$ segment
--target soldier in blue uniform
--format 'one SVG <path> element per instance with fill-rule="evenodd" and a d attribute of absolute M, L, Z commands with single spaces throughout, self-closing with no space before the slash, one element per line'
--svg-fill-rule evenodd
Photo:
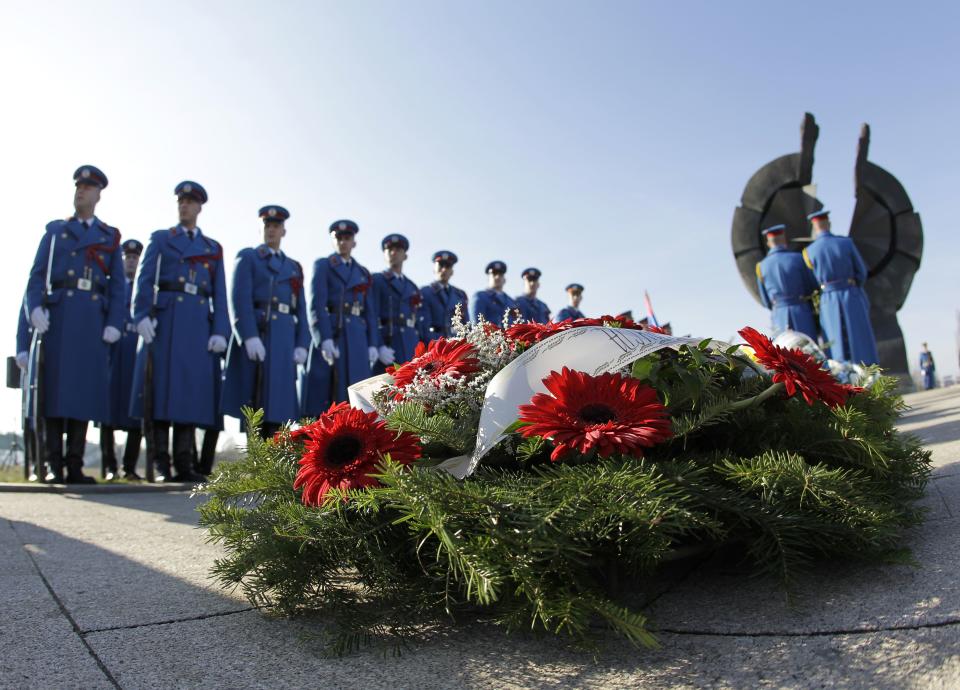
<path fill-rule="evenodd" d="M 461 318 L 466 324 L 470 319 L 467 294 L 462 290 L 449 284 L 454 272 L 454 266 L 458 260 L 457 255 L 447 250 L 442 250 L 434 253 L 432 258 L 436 280 L 430 284 L 421 288 L 421 294 L 423 299 L 421 329 L 421 337 L 424 342 L 454 336 L 452 322 L 457 306 L 460 306 Z"/>
<path fill-rule="evenodd" d="M 178 200 L 179 225 L 153 232 L 141 261 L 134 300 L 134 319 L 143 344 L 137 355 L 130 415 L 142 418 L 147 346 L 153 347 L 154 430 L 155 462 L 159 478 L 170 479 L 169 430 L 173 426 L 173 462 L 176 473 L 172 481 L 196 482 L 204 479 L 192 470 L 196 426 L 210 428 L 218 425 L 219 411 L 217 382 L 220 378 L 221 355 L 226 349 L 230 328 L 221 245 L 201 231 L 196 220 L 209 197 L 203 187 L 194 181 L 183 181 L 174 190 Z"/>
<path fill-rule="evenodd" d="M 924 390 L 928 390 L 932 389 L 936 386 L 935 363 L 932 354 L 928 349 L 928 345 L 925 341 L 922 345 L 922 350 L 919 357 L 919 364 L 923 379 L 923 384 Z"/>
<path fill-rule="evenodd" d="M 332 403 L 347 401 L 347 386 L 371 376 L 371 365 L 379 358 L 379 318 L 370 272 L 351 257 L 356 244 L 357 224 L 349 220 L 338 220 L 329 227 L 335 249 L 334 253 L 315 262 L 311 284 L 310 316 L 312 339 L 309 366 L 301 385 L 303 415 L 314 417 L 326 411 Z"/>
<path fill-rule="evenodd" d="M 770 253 L 755 266 L 759 293 L 763 306 L 772 310 L 772 323 L 774 335 L 788 329 L 806 334 L 813 340 L 817 340 L 817 328 L 812 306 L 813 295 L 817 288 L 817 283 L 810 271 L 806 268 L 802 254 L 787 250 L 786 225 L 781 224 L 764 229 L 761 234 L 766 238 Z"/>
<path fill-rule="evenodd" d="M 828 344 L 830 356 L 835 360 L 858 363 L 873 364 L 878 362 L 877 346 L 869 316 L 869 303 L 863 287 L 867 277 L 867 269 L 851 238 L 833 235 L 830 231 L 829 210 L 820 210 L 808 215 L 813 231 L 814 241 L 803 250 L 803 259 L 813 274 L 821 292 L 819 307 L 820 325 Z"/>
<path fill-rule="evenodd" d="M 515 301 L 503 291 L 506 280 L 507 265 L 501 261 L 492 261 L 486 267 L 485 271 L 488 277 L 488 288 L 475 293 L 471 310 L 478 323 L 481 317 L 486 321 L 497 326 L 502 326 L 506 317 L 508 324 L 516 322 L 517 306 Z"/>
<path fill-rule="evenodd" d="M 304 277 L 301 264 L 282 253 L 281 242 L 286 233 L 285 223 L 291 214 L 279 205 L 268 205 L 258 211 L 263 223 L 263 243 L 257 247 L 242 249 L 237 256 L 231 295 L 234 319 L 234 333 L 230 345 L 225 376 L 222 409 L 225 414 L 241 418 L 241 406 L 255 406 L 264 410 L 261 434 L 264 438 L 271 437 L 285 422 L 300 419 L 300 407 L 297 395 L 297 367 L 306 363 L 310 336 L 304 293 Z"/>
<path fill-rule="evenodd" d="M 26 294 L 26 301 L 31 323 L 36 332 L 44 335 L 44 415 L 46 424 L 47 458 L 51 468 L 53 481 L 63 481 L 65 464 L 67 483 L 96 483 L 82 472 L 85 439 L 89 421 L 104 423 L 108 418 L 109 347 L 120 339 L 124 307 L 124 280 L 119 231 L 95 217 L 95 208 L 108 181 L 101 170 L 86 164 L 75 172 L 74 215 L 66 220 L 56 220 L 48 224 L 31 269 Z M 63 446 L 64 432 L 66 436 L 66 452 Z"/>
<path fill-rule="evenodd" d="M 549 322 L 551 313 L 549 307 L 543 302 L 537 298 L 541 273 L 539 269 L 530 267 L 524 270 L 521 275 L 524 282 L 525 292 L 515 300 L 524 321 L 544 324 Z"/>
<path fill-rule="evenodd" d="M 421 314 L 422 296 L 415 283 L 403 274 L 403 267 L 409 248 L 409 241 L 402 235 L 394 233 L 386 236 L 380 244 L 388 265 L 387 269 L 372 276 L 374 297 L 378 306 L 380 335 L 379 358 L 373 369 L 374 374 L 384 373 L 388 365 L 402 364 L 412 359 L 417 345 L 421 339 Z"/>
<path fill-rule="evenodd" d="M 140 420 L 130 416 L 129 412 L 138 337 L 131 310 L 134 281 L 138 263 L 143 251 L 143 244 L 133 238 L 122 243 L 125 293 L 123 334 L 120 340 L 112 345 L 110 351 L 110 393 L 109 420 L 100 428 L 100 437 L 103 477 L 108 480 L 116 479 L 118 472 L 114 434 L 115 429 L 126 431 L 126 442 L 123 459 L 123 478 L 130 480 L 143 480 L 136 472 L 142 436 Z"/>
<path fill-rule="evenodd" d="M 559 322 L 569 319 L 582 319 L 587 317 L 579 310 L 579 306 L 582 300 L 582 294 L 585 288 L 580 284 L 576 283 L 572 283 L 565 287 L 568 297 L 568 305 L 561 309 L 558 313 L 556 319 Z"/>

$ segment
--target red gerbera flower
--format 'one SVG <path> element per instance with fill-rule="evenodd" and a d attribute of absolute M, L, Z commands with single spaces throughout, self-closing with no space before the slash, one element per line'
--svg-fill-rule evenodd
<path fill-rule="evenodd" d="M 421 373 L 427 373 L 432 380 L 444 374 L 459 378 L 479 370 L 479 364 L 474 347 L 468 342 L 442 338 L 432 341 L 427 348 L 422 342 L 416 346 L 414 359 L 392 370 L 395 385 L 399 388 L 409 384 Z"/>
<path fill-rule="evenodd" d="M 831 407 L 843 404 L 850 393 L 811 356 L 798 349 L 788 349 L 774 345 L 769 338 L 750 327 L 740 329 L 739 333 L 754 350 L 757 360 L 765 367 L 774 372 L 773 379 L 775 383 L 783 383 L 788 395 L 793 396 L 798 390 L 809 406 L 816 400 L 821 400 Z"/>
<path fill-rule="evenodd" d="M 672 437 L 672 427 L 665 408 L 659 400 L 655 390 L 635 379 L 617 374 L 607 373 L 596 377 L 564 367 L 560 373 L 554 371 L 542 381 L 552 395 L 537 393 L 529 404 L 520 406 L 520 421 L 527 424 L 519 429 L 524 437 L 541 436 L 556 444 L 550 459 L 556 461 L 573 450 L 586 455 L 594 450 L 602 457 L 618 454 L 642 457 L 643 450 Z"/>
<path fill-rule="evenodd" d="M 571 328 L 572 321 L 568 319 L 561 322 L 550 322 L 543 324 L 535 322 L 514 324 L 507 329 L 506 333 L 507 337 L 526 345 L 533 345 L 554 334 Z"/>
<path fill-rule="evenodd" d="M 299 463 L 300 467 L 294 483 L 294 490 L 303 487 L 301 500 L 305 505 L 320 506 L 333 489 L 361 488 L 374 485 L 378 482 L 371 474 L 375 472 L 377 464 L 388 453 L 392 461 L 406 465 L 420 457 L 421 451 L 417 438 L 412 433 L 391 431 L 373 412 L 368 413 L 351 407 L 345 402 L 332 407 L 313 423 L 301 429 L 305 452 Z"/>

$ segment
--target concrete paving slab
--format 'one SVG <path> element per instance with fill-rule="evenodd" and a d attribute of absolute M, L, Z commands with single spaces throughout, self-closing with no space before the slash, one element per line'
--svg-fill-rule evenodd
<path fill-rule="evenodd" d="M 960 387 L 956 386 L 950 388 L 919 392 L 904 396 L 904 400 L 912 407 L 897 426 L 903 431 L 916 435 L 924 441 L 925 447 L 932 451 L 932 459 L 935 476 L 946 476 L 960 474 L 960 413 Z"/>
<path fill-rule="evenodd" d="M 218 548 L 206 543 L 196 524 L 195 502 L 184 495 L 160 494 L 151 496 L 122 494 L 97 499 L 36 494 L 7 496 L 0 513 L 15 512 L 23 518 L 15 522 L 19 539 L 35 548 L 37 564 L 83 631 L 162 621 L 248 608 L 247 602 L 238 596 L 226 594 L 208 578 L 213 560 L 221 553 Z"/>
<path fill-rule="evenodd" d="M 906 541 L 918 566 L 903 565 L 861 566 L 854 564 L 821 564 L 795 588 L 793 601 L 789 602 L 778 581 L 771 578 L 755 578 L 714 567 L 705 567 L 657 600 L 649 611 L 658 627 L 675 631 L 722 633 L 803 633 L 885 629 L 960 621 L 960 519 L 927 522 Z"/>
<path fill-rule="evenodd" d="M 383 656 L 380 650 L 368 649 L 338 660 L 319 655 L 315 641 L 304 638 L 311 625 L 268 618 L 255 611 L 236 615 L 169 625 L 90 634 L 87 639 L 125 688 L 175 688 L 202 684 L 208 688 L 286 688 L 315 687 L 376 689 L 381 688 L 657 688 L 798 688 L 821 687 L 866 688 L 955 687 L 960 680 L 960 630 L 957 626 L 885 633 L 799 637 L 738 637 L 664 634 L 659 650 L 637 650 L 619 640 L 609 640 L 596 661 L 590 654 L 571 650 L 556 640 L 519 635 L 504 637 L 501 630 L 479 625 L 444 631 L 416 650 L 399 657 Z M 155 662 L 160 651 L 178 663 L 164 666 Z"/>
<path fill-rule="evenodd" d="M 50 688 L 68 687 L 109 688 L 114 687 L 108 680 L 47 589 L 23 548 L 18 544 L 12 543 L 6 535 L 13 533 L 5 519 L 0 524 L 0 552 L 4 560 L 18 563 L 15 568 L 3 568 L 0 577 L 0 590 L 3 594 L 3 604 L 0 616 L 0 687 L 19 688 L 37 687 Z"/>

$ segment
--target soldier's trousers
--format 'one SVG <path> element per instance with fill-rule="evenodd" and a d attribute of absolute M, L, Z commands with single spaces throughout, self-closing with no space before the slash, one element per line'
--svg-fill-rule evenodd
<path fill-rule="evenodd" d="M 172 455 L 173 465 L 178 474 L 190 473 L 195 452 L 195 426 L 177 423 L 173 423 L 173 451 Z M 158 474 L 170 477 L 171 454 L 169 448 L 169 433 L 171 422 L 156 420 L 154 424 L 154 433 L 155 461 Z"/>
<path fill-rule="evenodd" d="M 64 466 L 72 473 L 81 473 L 82 469 L 88 421 L 62 418 L 52 418 L 46 418 L 46 430 L 47 460 L 52 471 L 58 478 L 62 478 Z M 64 454 L 63 436 L 66 432 L 66 451 Z"/>
<path fill-rule="evenodd" d="M 127 435 L 123 459 L 123 468 L 125 472 L 134 472 L 138 461 L 142 435 L 142 431 L 136 428 L 131 429 L 124 429 Z M 114 427 L 101 426 L 100 439 L 102 462 L 105 469 L 115 472 L 117 471 L 117 460 L 115 450 Z"/>
<path fill-rule="evenodd" d="M 196 456 L 196 449 L 194 446 L 194 454 L 195 458 L 194 471 L 205 476 L 209 476 L 212 472 L 212 468 L 215 460 L 216 449 L 220 431 L 216 429 L 204 429 L 203 440 L 199 457 Z"/>

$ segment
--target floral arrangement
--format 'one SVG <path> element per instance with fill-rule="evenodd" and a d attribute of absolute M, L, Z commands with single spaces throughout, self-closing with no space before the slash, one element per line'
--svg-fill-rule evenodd
<path fill-rule="evenodd" d="M 619 583 L 654 572 L 659 564 L 688 546 L 709 550 L 737 544 L 757 572 L 776 573 L 788 588 L 814 558 L 903 559 L 901 532 L 922 518 L 911 503 L 921 495 L 929 472 L 929 455 L 915 440 L 893 429 L 903 406 L 892 379 L 877 376 L 862 388 L 839 382 L 806 352 L 777 346 L 752 328 L 741 330 L 747 348 L 663 337 L 668 345 L 608 370 L 590 373 L 560 366 L 546 375 L 499 440 L 465 478 L 443 470 L 450 459 L 474 452 L 492 380 L 518 357 L 551 347 L 554 336 L 588 328 L 644 330 L 630 319 L 602 318 L 545 324 L 456 324 L 455 336 L 418 346 L 414 359 L 395 368 L 372 395 L 372 410 L 341 404 L 264 442 L 252 433 L 246 458 L 229 465 L 204 489 L 211 499 L 201 507 L 201 522 L 226 550 L 214 573 L 224 586 L 241 586 L 253 604 L 284 614 L 322 614 L 335 652 L 344 653 L 377 639 L 404 643 L 427 633 L 438 618 L 483 618 L 512 630 L 539 629 L 593 645 L 599 620 L 637 645 L 655 645 L 654 625 L 624 601 Z M 260 412 L 248 412 L 250 429 L 259 425 Z"/>

